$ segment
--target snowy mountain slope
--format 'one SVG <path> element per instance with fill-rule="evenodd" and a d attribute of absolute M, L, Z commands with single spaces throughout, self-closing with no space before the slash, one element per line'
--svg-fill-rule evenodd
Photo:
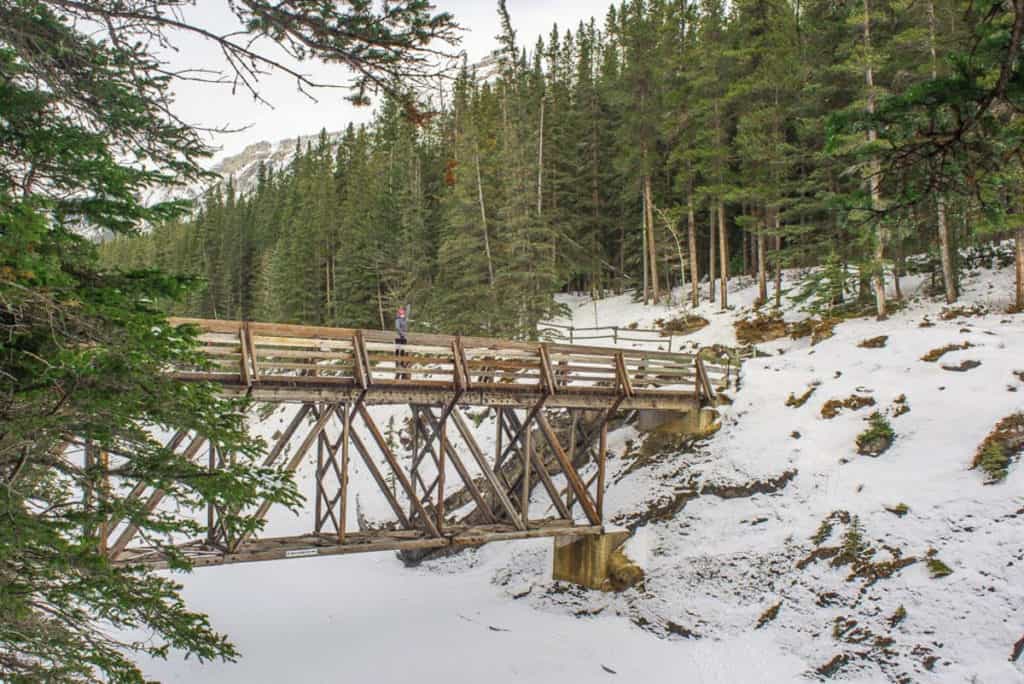
<path fill-rule="evenodd" d="M 287 167 L 294 157 L 299 146 L 315 145 L 319 138 L 319 133 L 278 140 L 277 142 L 262 141 L 246 146 L 241 153 L 227 156 L 214 163 L 210 170 L 218 175 L 223 182 L 232 179 L 237 192 L 244 195 L 256 187 L 258 170 L 261 163 L 274 172 L 280 171 Z M 190 186 L 186 188 L 170 189 L 162 186 L 143 199 L 147 205 L 174 199 L 198 199 L 215 181 Z M 327 138 L 332 145 L 339 141 L 342 134 L 339 132 L 327 133 Z"/>
<path fill-rule="evenodd" d="M 983 473 L 969 469 L 976 448 L 999 419 L 1024 408 L 1024 382 L 1013 372 L 1024 370 L 1024 318 L 1005 315 L 1012 272 L 982 269 L 965 281 L 964 304 L 986 307 L 984 315 L 943 318 L 943 305 L 922 297 L 920 280 L 905 279 L 908 305 L 885 322 L 863 319 L 844 321 L 820 344 L 785 338 L 758 345 L 767 355 L 747 360 L 733 405 L 722 408 L 722 429 L 710 439 L 695 442 L 649 439 L 628 425 L 610 434 L 608 518 L 636 530 L 628 552 L 647 569 L 645 585 L 616 595 L 589 591 L 550 581 L 550 540 L 494 544 L 406 569 L 389 553 L 204 569 L 184 579 L 187 597 L 236 640 L 245 657 L 238 666 L 152 662 L 148 671 L 166 681 L 359 681 L 507 682 L 618 681 L 758 682 L 826 678 L 842 681 L 1024 682 L 1024 660 L 1010 662 L 1012 645 L 1024 635 L 1024 464 L 1015 463 L 1004 482 L 986 486 Z M 575 325 L 646 325 L 679 311 L 633 304 L 627 295 L 594 302 L 570 298 Z M 707 303 L 697 312 L 711 323 L 692 337 L 697 344 L 736 343 L 733 322 L 748 315 L 756 289 L 742 283 L 729 295 L 736 308 L 723 314 Z M 855 442 L 873 409 L 886 413 L 896 435 L 892 448 L 877 457 L 858 455 Z M 365 516 L 384 519 L 387 508 L 357 463 L 352 480 Z M 823 418 L 824 402 L 854 395 L 873 398 L 876 405 Z M 305 532 L 309 521 L 279 511 L 271 518 L 269 534 Z M 966 341 L 975 345 L 927 363 L 920 358 L 933 349 Z M 374 409 L 377 423 L 402 425 L 395 409 Z M 932 552 L 953 574 L 934 579 L 927 560 Z M 270 437 L 288 418 L 284 410 L 259 427 Z M 820 383 L 803 406 L 786 406 L 790 394 L 800 396 L 815 382 Z M 860 348 L 859 341 L 887 334 L 884 348 Z M 967 359 L 982 364 L 964 372 L 944 370 Z M 900 394 L 911 411 L 896 416 Z M 789 303 L 787 321 L 803 315 Z M 493 434 L 493 424 L 483 422 L 480 435 Z M 312 491 L 308 473 L 299 484 Z"/>

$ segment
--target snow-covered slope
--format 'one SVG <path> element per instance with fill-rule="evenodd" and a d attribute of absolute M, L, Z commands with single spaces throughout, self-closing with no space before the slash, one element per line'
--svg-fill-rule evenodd
<path fill-rule="evenodd" d="M 606 512 L 611 521 L 635 530 L 628 552 L 647 569 L 644 585 L 617 595 L 585 590 L 550 581 L 551 540 L 494 544 L 406 569 L 390 553 L 208 568 L 183 579 L 186 597 L 233 637 L 244 655 L 240 665 L 152 662 L 147 671 L 165 681 L 202 682 L 244 681 L 503 682 L 626 681 L 760 682 L 826 678 L 842 681 L 1024 682 L 1024 657 L 1012 663 L 1011 650 L 1024 635 L 1024 463 L 1013 464 L 1005 481 L 990 485 L 970 466 L 977 447 L 999 419 L 1024 408 L 1024 341 L 1024 317 L 1004 313 L 1010 299 L 1012 271 L 980 269 L 966 279 L 962 303 L 986 312 L 958 317 L 924 296 L 920 279 L 904 280 L 907 306 L 883 323 L 863 318 L 841 322 L 832 337 L 812 346 L 808 339 L 780 339 L 758 345 L 763 355 L 746 361 L 733 405 L 722 407 L 722 430 L 698 442 L 648 438 L 627 425 L 611 434 Z M 569 298 L 574 325 L 648 325 L 680 310 L 644 306 L 623 295 L 599 301 Z M 738 280 L 727 313 L 705 303 L 698 312 L 711 323 L 692 336 L 696 344 L 735 343 L 734 321 L 749 316 L 756 289 Z M 856 439 L 872 410 L 886 414 L 896 435 L 892 447 L 877 457 L 857 454 Z M 358 469 L 353 480 L 364 513 L 372 518 L 387 513 Z M 822 417 L 824 402 L 853 395 L 873 399 L 873 406 Z M 284 513 L 271 519 L 270 534 L 306 531 L 306 522 Z M 965 341 L 974 346 L 944 354 L 938 363 L 920 360 L 930 350 Z M 260 428 L 270 435 L 287 417 L 282 411 Z M 934 578 L 930 561 L 942 561 L 953 573 Z M 859 348 L 861 340 L 887 335 L 883 347 Z M 818 383 L 801 407 L 786 403 Z M 794 322 L 804 315 L 787 303 L 785 318 Z M 982 364 L 967 371 L 945 370 L 974 360 Z M 377 410 L 382 425 L 395 412 Z M 799 274 L 787 274 L 787 288 Z"/>
<path fill-rule="evenodd" d="M 274 172 L 282 170 L 291 162 L 300 146 L 304 148 L 310 144 L 316 144 L 319 138 L 319 133 L 279 140 L 275 142 L 262 141 L 247 146 L 240 153 L 223 157 L 209 168 L 224 181 L 232 178 L 237 192 L 244 195 L 256 187 L 258 170 L 261 163 Z M 172 191 L 162 187 L 143 199 L 147 205 L 174 199 L 198 199 L 213 182 L 207 182 L 184 188 L 179 188 Z M 337 143 L 342 134 L 336 132 L 327 134 L 328 139 L 332 145 Z"/>

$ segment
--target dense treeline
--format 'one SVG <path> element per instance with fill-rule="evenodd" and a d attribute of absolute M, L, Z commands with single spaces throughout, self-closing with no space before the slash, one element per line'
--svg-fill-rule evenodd
<path fill-rule="evenodd" d="M 686 283 L 685 300 L 713 299 L 726 307 L 728 278 L 742 272 L 757 277 L 762 303 L 779 296 L 776 276 L 781 266 L 823 264 L 829 305 L 885 308 L 883 283 L 898 285 L 906 254 L 927 252 L 947 300 L 956 300 L 958 247 L 1015 234 L 1008 216 L 1020 213 L 1020 160 L 1010 154 L 982 188 L 969 167 L 946 160 L 939 175 L 926 164 L 900 164 L 901 143 L 940 126 L 949 111 L 891 107 L 946 77 L 973 43 L 979 20 L 960 0 L 855 0 L 734 0 L 630 0 L 609 10 L 602 26 L 592 20 L 569 31 L 555 30 L 529 50 L 517 44 L 503 4 L 498 73 L 487 80 L 465 68 L 434 113 L 422 114 L 385 101 L 372 124 L 302 147 L 283 171 L 261 168 L 256 189 L 240 197 L 229 181 L 204 196 L 192 221 L 160 224 L 147 236 L 106 245 L 106 258 L 122 267 L 148 265 L 199 276 L 207 283 L 186 305 L 186 312 L 203 316 L 385 327 L 396 304 L 410 302 L 419 326 L 453 332 L 530 336 L 539 320 L 557 311 L 553 294 L 565 290 L 601 292 L 634 288 L 648 301 L 663 299 L 672 287 Z"/>

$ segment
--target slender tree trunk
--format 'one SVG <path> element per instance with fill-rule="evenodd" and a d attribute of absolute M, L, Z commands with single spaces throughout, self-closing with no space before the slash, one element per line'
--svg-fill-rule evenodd
<path fill-rule="evenodd" d="M 946 210 L 945 198 L 940 194 L 937 198 L 937 211 L 940 252 L 946 300 L 950 304 L 955 302 L 958 298 L 951 254 L 949 231 Z"/>
<path fill-rule="evenodd" d="M 493 288 L 495 281 L 495 277 L 489 238 L 489 234 L 487 222 L 487 217 L 485 208 L 480 165 L 479 151 L 478 149 L 475 157 L 476 167 L 476 175 L 478 186 L 478 195 L 483 231 L 485 253 L 488 267 L 489 285 Z"/>
<path fill-rule="evenodd" d="M 944 196 L 941 192 L 937 194 L 936 205 L 940 253 L 946 301 L 951 304 L 957 300 L 957 294 L 950 249 L 949 231 L 946 212 L 946 202 Z M 929 0 L 928 7 L 929 28 L 930 40 L 929 44 L 932 68 L 931 75 L 933 80 L 937 79 L 936 23 L 934 0 Z"/>
<path fill-rule="evenodd" d="M 749 253 L 750 249 L 749 244 L 750 241 L 748 231 L 742 229 L 741 234 L 741 254 L 742 258 L 741 271 L 744 275 L 748 275 L 750 271 Z"/>
<path fill-rule="evenodd" d="M 660 299 L 657 263 L 653 213 L 653 201 L 651 183 L 651 177 L 648 173 L 643 179 L 644 187 L 644 204 L 645 218 L 647 229 L 647 238 L 648 260 L 649 264 L 652 289 L 652 297 L 656 304 Z"/>
<path fill-rule="evenodd" d="M 875 230 L 874 265 L 874 284 L 877 314 L 879 320 L 886 318 L 887 314 L 885 295 L 884 267 L 883 263 L 886 239 L 886 234 L 880 216 L 882 208 L 881 187 L 880 183 L 881 167 L 877 157 L 872 157 L 869 167 L 869 182 Z M 865 17 L 864 28 L 864 38 L 866 62 L 865 75 L 867 90 L 867 112 L 874 115 L 876 95 L 873 80 L 873 74 L 870 29 L 871 23 L 870 0 L 864 0 Z M 868 139 L 871 144 L 877 140 L 877 131 L 873 128 L 868 131 Z"/>
<path fill-rule="evenodd" d="M 903 298 L 901 286 L 901 275 L 903 271 L 903 259 L 902 248 L 898 248 L 895 256 L 893 277 L 895 296 L 898 301 L 902 301 Z"/>
<path fill-rule="evenodd" d="M 544 124 L 545 100 L 542 96 L 540 105 L 539 122 L 538 164 L 537 177 L 537 215 L 542 216 L 542 204 L 543 194 L 542 190 L 543 184 L 544 152 Z"/>
<path fill-rule="evenodd" d="M 781 308 L 781 293 L 782 277 L 781 273 L 782 269 L 781 257 L 782 241 L 781 234 L 779 233 L 780 221 L 778 214 L 776 212 L 775 223 L 776 235 L 774 239 L 775 257 L 775 289 L 774 293 L 775 299 L 775 306 Z"/>
<path fill-rule="evenodd" d="M 658 210 L 661 216 L 676 245 L 680 269 L 680 285 L 685 281 L 686 270 L 686 262 L 679 233 L 676 227 L 673 223 L 673 217 L 663 210 Z M 669 279 L 671 268 L 666 258 L 666 286 L 668 289 L 670 304 L 672 288 L 670 278 Z"/>
<path fill-rule="evenodd" d="M 690 268 L 691 290 L 691 302 L 694 307 L 699 306 L 699 278 L 695 216 L 692 195 L 692 191 L 688 200 L 688 241 Z"/>
<path fill-rule="evenodd" d="M 642 211 L 642 250 L 643 272 L 643 297 L 645 305 L 649 303 L 650 299 L 649 276 L 649 263 L 647 239 L 646 211 Z"/>
<path fill-rule="evenodd" d="M 1016 257 L 1015 261 L 1016 267 L 1016 285 L 1015 308 L 1019 313 L 1024 313 L 1024 228 L 1018 228 L 1015 237 Z"/>
<path fill-rule="evenodd" d="M 757 263 L 758 295 L 757 305 L 762 305 L 766 304 L 768 299 L 767 280 L 767 273 L 766 234 L 765 236 L 766 223 L 770 223 L 773 219 L 774 208 L 767 208 L 764 212 L 768 215 L 760 224 L 756 240 L 757 244 Z"/>
<path fill-rule="evenodd" d="M 721 266 L 720 271 L 721 309 L 726 311 L 728 304 L 728 260 L 729 256 L 728 241 L 728 233 L 725 218 L 724 202 L 720 200 L 718 205 L 720 249 L 720 256 Z"/>
<path fill-rule="evenodd" d="M 626 277 L 625 266 L 625 240 L 626 232 L 625 223 L 620 215 L 619 226 L 619 243 L 618 262 L 619 284 L 619 289 L 617 294 L 622 294 L 625 288 L 625 281 Z"/>
<path fill-rule="evenodd" d="M 716 234 L 715 227 L 716 213 L 714 205 L 709 202 L 709 267 L 708 271 L 709 275 L 709 301 L 714 302 L 716 298 L 715 288 L 716 272 Z"/>

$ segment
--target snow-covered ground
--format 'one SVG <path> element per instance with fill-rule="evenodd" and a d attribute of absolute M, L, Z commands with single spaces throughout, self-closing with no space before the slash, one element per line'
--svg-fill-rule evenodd
<path fill-rule="evenodd" d="M 654 681 L 779 682 L 828 677 L 840 681 L 1024 682 L 1024 658 L 1011 663 L 1010 650 L 1024 635 L 1024 464 L 1015 463 L 1005 481 L 991 486 L 970 466 L 975 450 L 998 420 L 1024 407 L 1024 329 L 1024 316 L 1005 314 L 1012 288 L 1012 271 L 980 269 L 966 278 L 962 304 L 985 307 L 983 315 L 942 318 L 943 304 L 923 296 L 921 279 L 904 279 L 908 305 L 885 322 L 859 318 L 838 324 L 834 336 L 812 346 L 809 339 L 780 339 L 758 345 L 765 355 L 746 361 L 733 405 L 722 408 L 722 430 L 706 441 L 656 444 L 628 425 L 611 434 L 606 516 L 636 531 L 627 552 L 647 570 L 643 586 L 618 594 L 596 593 L 550 580 L 551 540 L 499 543 L 406 568 L 391 553 L 273 562 L 203 569 L 183 578 L 186 599 L 232 637 L 244 656 L 241 663 L 147 662 L 147 673 L 163 681 L 198 682 L 477 682 Z M 574 326 L 650 324 L 680 314 L 680 308 L 645 307 L 624 296 L 600 301 L 568 297 Z M 727 313 L 706 302 L 696 311 L 711 323 L 690 337 L 695 345 L 736 344 L 733 322 L 748 316 L 757 289 L 738 280 Z M 878 457 L 858 455 L 854 441 L 874 409 L 886 414 L 897 436 L 891 448 Z M 387 507 L 356 464 L 353 480 L 364 516 L 383 517 Z M 855 528 L 862 531 L 860 576 L 851 564 L 833 565 L 837 549 Z M 822 404 L 854 395 L 873 398 L 875 406 L 822 418 Z M 268 534 L 307 532 L 308 520 L 283 512 L 272 515 Z M 920 360 L 931 349 L 964 342 L 973 344 L 931 363 Z M 934 556 L 953 572 L 934 579 L 925 560 Z M 801 395 L 816 382 L 818 386 L 803 406 L 786 406 L 788 395 Z M 285 410 L 260 427 L 269 436 L 288 418 Z M 942 369 L 967 359 L 982 364 L 964 373 Z M 884 348 L 860 348 L 859 341 L 886 334 Z M 792 322 L 805 315 L 788 302 L 785 317 Z M 377 409 L 376 418 L 385 426 L 395 410 Z M 313 485 L 307 468 L 299 483 L 309 492 Z M 830 520 L 831 533 L 812 538 Z M 910 411 L 897 413 L 899 396 Z M 485 420 L 480 433 L 494 434 Z"/>

